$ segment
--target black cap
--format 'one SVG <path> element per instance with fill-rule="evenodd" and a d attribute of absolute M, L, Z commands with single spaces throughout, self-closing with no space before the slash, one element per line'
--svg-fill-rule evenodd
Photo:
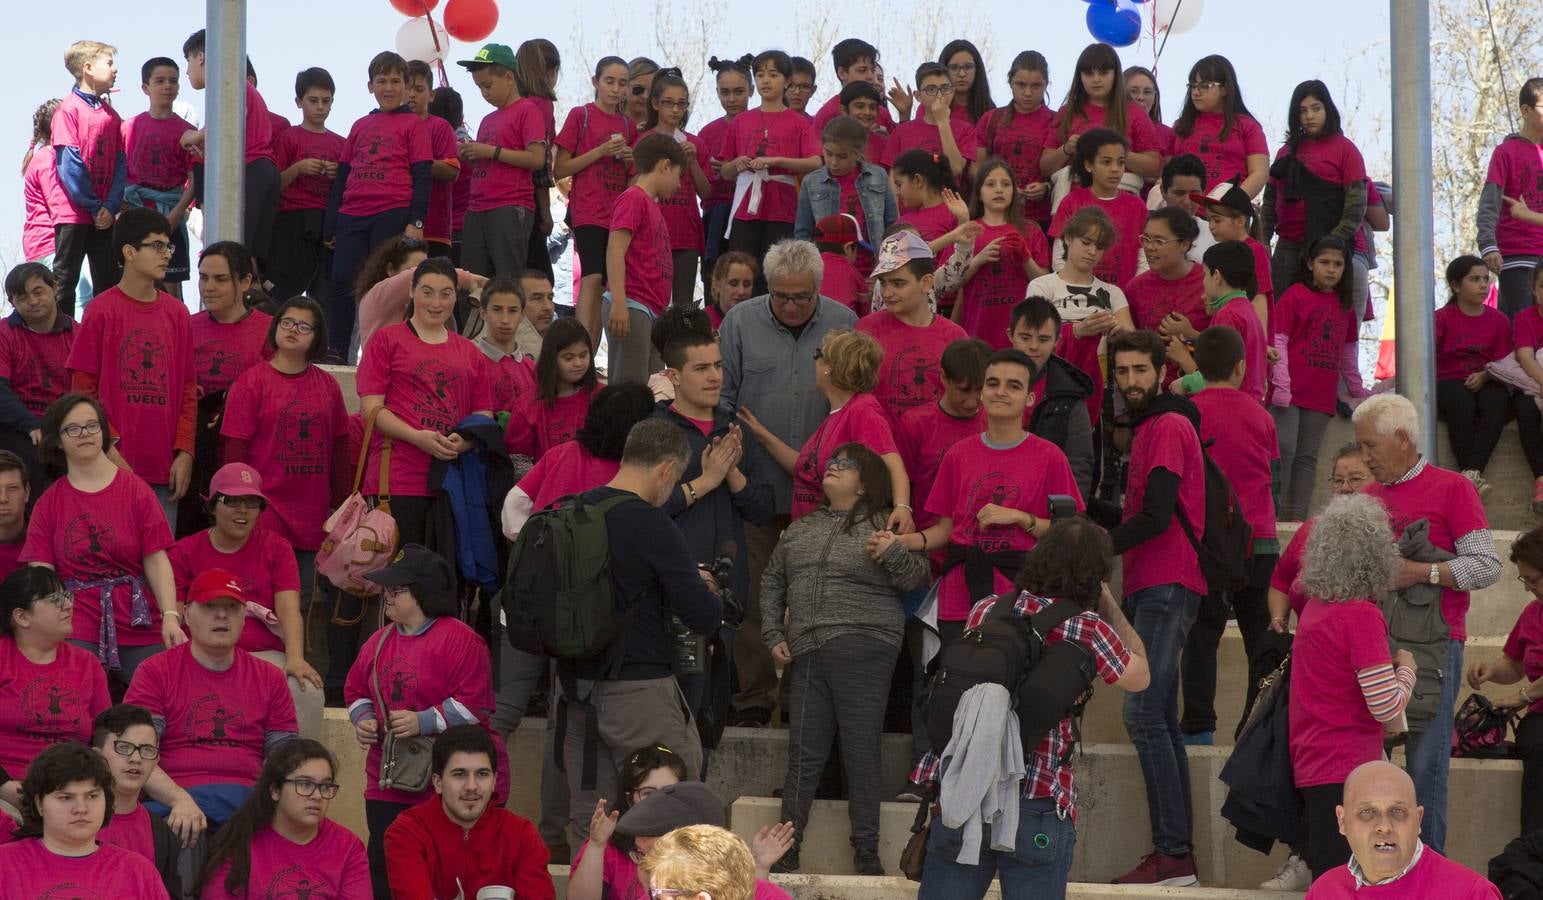
<path fill-rule="evenodd" d="M 443 557 L 419 544 L 406 544 L 388 565 L 377 571 L 364 575 L 366 579 L 385 587 L 401 587 L 416 585 L 431 595 L 442 597 L 454 597 L 457 590 L 457 580 L 454 571 Z"/>
<path fill-rule="evenodd" d="M 655 837 L 664 835 L 678 828 L 696 825 L 711 825 L 723 827 L 725 823 L 722 801 L 703 782 L 685 781 L 663 787 L 645 798 L 620 817 L 615 831 L 625 836 Z"/>

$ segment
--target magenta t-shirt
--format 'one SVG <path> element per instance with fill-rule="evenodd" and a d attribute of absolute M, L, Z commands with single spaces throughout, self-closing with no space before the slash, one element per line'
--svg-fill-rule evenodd
<path fill-rule="evenodd" d="M 1525 605 L 1506 640 L 1503 651 L 1505 656 L 1521 664 L 1524 675 L 1529 683 L 1543 676 L 1543 603 L 1535 599 Z M 1543 697 L 1529 705 L 1528 713 L 1543 710 Z"/>
<path fill-rule="evenodd" d="M 1048 269 L 1051 261 L 1050 247 L 1037 224 L 1026 222 L 1022 231 L 1009 222 L 994 226 L 977 219 L 983 230 L 973 246 L 978 255 L 994 240 L 1000 240 L 998 261 L 980 266 L 961 290 L 959 302 L 962 306 L 961 325 L 968 336 L 983 339 L 995 350 L 1010 347 L 1009 330 L 1012 308 L 1026 296 L 1030 279 L 1025 270 L 1025 261 L 1031 259 L 1043 269 Z M 953 256 L 954 248 L 948 246 L 940 257 L 940 264 Z"/>
<path fill-rule="evenodd" d="M 1404 898 L 1441 898 L 1445 900 L 1502 900 L 1500 891 L 1481 875 L 1445 857 L 1427 846 L 1420 859 L 1408 873 L 1391 882 L 1378 885 L 1359 886 L 1346 864 L 1330 870 L 1313 883 L 1306 897 L 1316 900 L 1400 900 Z"/>
<path fill-rule="evenodd" d="M 6 872 L 6 896 L 42 900 L 57 898 L 113 898 L 117 900 L 164 900 L 167 895 L 159 873 L 149 859 L 112 845 L 101 844 L 95 852 L 83 857 L 62 856 L 49 851 L 38 838 L 13 841 L 0 846 L 0 871 Z"/>
<path fill-rule="evenodd" d="M 319 133 L 310 131 L 301 126 L 292 126 L 279 134 L 274 141 L 276 164 L 281 173 L 300 160 L 313 158 L 335 163 L 343 159 L 347 144 L 344 137 L 328 130 Z M 313 175 L 298 175 L 281 193 L 277 211 L 308 210 L 325 210 L 330 196 L 333 178 L 323 174 Z"/>
<path fill-rule="evenodd" d="M 1435 311 L 1435 344 L 1437 364 L 1437 380 L 1461 380 L 1483 369 L 1486 364 L 1503 358 L 1512 352 L 1511 322 L 1505 314 L 1494 308 L 1485 306 L 1476 317 L 1466 314 L 1457 302 L 1451 302 Z"/>
<path fill-rule="evenodd" d="M 1027 114 L 1014 111 L 1010 121 L 1005 121 L 1007 107 L 992 110 L 981 117 L 975 128 L 979 144 L 987 149 L 987 156 L 1001 159 L 1008 163 L 1020 192 L 1030 185 L 1047 182 L 1039 166 L 1045 146 L 1056 146 L 1056 135 L 1050 130 L 1056 112 L 1043 105 Z M 1051 216 L 1049 192 L 1039 201 L 1024 201 L 1024 216 L 1035 222 L 1047 222 Z M 990 126 L 994 120 L 998 123 L 993 134 Z"/>
<path fill-rule="evenodd" d="M 709 177 L 710 187 L 709 195 L 703 202 L 704 209 L 729 203 L 732 199 L 734 188 L 734 178 L 715 178 L 712 169 L 705 158 L 699 157 Z M 708 148 L 711 159 L 721 162 L 725 161 L 718 154 L 731 120 L 721 115 L 701 128 L 699 136 L 704 145 Z"/>
<path fill-rule="evenodd" d="M 1228 326 L 1237 331 L 1242 338 L 1245 354 L 1245 373 L 1240 389 L 1261 404 L 1264 400 L 1267 365 L 1266 346 L 1263 328 L 1251 300 L 1236 296 L 1212 314 L 1210 326 Z"/>
<path fill-rule="evenodd" d="M 812 117 L 812 126 L 817 136 L 823 133 L 824 128 L 832 119 L 846 115 L 841 103 L 839 91 L 826 100 Z M 877 121 L 880 128 L 886 131 L 892 131 L 895 125 L 893 118 L 889 111 L 888 107 L 881 103 L 877 112 Z M 870 158 L 870 162 L 878 162 Z"/>
<path fill-rule="evenodd" d="M 1387 625 L 1377 605 L 1365 599 L 1330 603 L 1312 597 L 1303 608 L 1292 648 L 1289 701 L 1290 734 L 1289 747 L 1297 788 L 1342 783 L 1357 765 L 1382 758 L 1383 725 L 1372 717 L 1356 675 L 1362 670 L 1392 662 Z"/>
<path fill-rule="evenodd" d="M 186 388 L 195 381 L 190 315 L 181 301 L 161 291 L 152 303 L 138 302 L 114 286 L 92 300 L 79 327 L 68 360 L 68 369 L 98 376 L 98 395 L 118 436 L 118 449 L 135 473 L 154 486 L 168 483 L 182 401 Z"/>
<path fill-rule="evenodd" d="M 1314 175 L 1329 182 L 1345 186 L 1368 178 L 1363 158 L 1357 147 L 1343 134 L 1319 138 L 1304 138 L 1299 142 L 1296 152 L 1299 161 Z M 1276 235 L 1287 242 L 1299 244 L 1305 241 L 1305 208 L 1302 200 L 1290 201 L 1285 198 L 1284 187 L 1278 179 L 1271 179 L 1276 189 Z M 1282 146 L 1276 155 L 1277 161 L 1290 153 L 1290 146 Z"/>
<path fill-rule="evenodd" d="M 153 831 L 148 810 L 143 804 L 137 804 L 132 812 L 126 814 L 115 812 L 110 822 L 98 832 L 97 840 L 99 844 L 114 846 L 143 857 L 152 863 L 156 862 Z"/>
<path fill-rule="evenodd" d="M 221 425 L 222 436 L 250 442 L 247 462 L 261 474 L 268 505 L 259 518 L 259 526 L 273 531 L 300 550 L 317 550 L 324 535 L 322 526 L 330 512 L 330 475 L 332 452 L 338 437 L 347 433 L 348 416 L 337 380 L 314 365 L 297 375 L 281 373 L 266 363 L 245 370 L 230 388 Z"/>
<path fill-rule="evenodd" d="M 791 109 L 768 113 L 757 107 L 737 116 L 726 131 L 718 155 L 719 160 L 729 161 L 744 155 L 751 158 L 774 157 L 801 159 L 822 156 L 822 146 L 809 118 Z M 754 215 L 747 210 L 752 196 L 748 192 L 733 213 L 736 220 L 792 223 L 795 219 L 797 194 L 796 186 L 768 180 L 764 185 L 760 208 Z M 766 169 L 768 175 L 793 177 L 793 172 L 779 167 Z"/>
<path fill-rule="evenodd" d="M 479 212 L 507 206 L 518 206 L 534 210 L 535 204 L 532 170 L 486 159 L 471 162 L 472 182 L 468 212 Z M 482 119 L 477 132 L 477 141 L 516 151 L 524 151 L 532 144 L 547 141 L 547 128 L 541 106 L 529 100 L 521 99 L 510 105 L 493 111 Z"/>
<path fill-rule="evenodd" d="M 97 492 L 80 491 L 62 476 L 46 489 L 33 509 L 20 559 L 24 563 L 42 562 L 52 566 L 63 580 L 93 581 L 128 576 L 144 577 L 144 558 L 171 547 L 172 539 L 168 522 L 157 497 L 147 483 L 133 472 L 117 471 L 110 485 Z M 145 596 L 151 619 L 143 628 L 132 625 L 131 588 L 125 584 L 113 588 L 112 603 L 118 644 L 131 647 L 161 644 L 160 615 L 156 600 L 146 587 Z M 100 588 L 75 590 L 72 639 L 98 644 L 102 608 Z"/>
<path fill-rule="evenodd" d="M 926 504 L 943 458 L 949 449 L 961 441 L 974 438 L 984 432 L 986 425 L 984 409 L 979 407 L 974 416 L 958 418 L 945 413 L 935 401 L 923 406 L 912 408 L 901 417 L 894 430 L 899 451 L 911 482 L 913 517 L 919 530 L 937 522 L 938 516 L 927 511 Z"/>
<path fill-rule="evenodd" d="M 190 585 L 199 574 L 215 568 L 223 569 L 236 576 L 247 599 L 269 610 L 276 610 L 275 595 L 281 591 L 300 591 L 300 581 L 294 549 L 283 538 L 271 532 L 259 529 L 252 532 L 242 548 L 233 553 L 222 552 L 212 545 L 209 530 L 199 531 L 176 542 L 167 553 L 173 569 L 178 599 L 185 599 Z M 241 649 L 253 652 L 285 649 L 282 638 L 261 621 L 249 616 L 244 622 L 238 645 Z"/>
<path fill-rule="evenodd" d="M 541 511 L 564 497 L 580 493 L 606 484 L 616 475 L 620 465 L 619 460 L 608 460 L 593 456 L 576 441 L 568 441 L 554 447 L 540 458 L 517 484 L 531 499 L 533 511 Z"/>
<path fill-rule="evenodd" d="M 855 395 L 842 407 L 829 413 L 802 447 L 795 464 L 792 479 L 791 518 L 795 520 L 817 508 L 824 500 L 822 483 L 826 465 L 837 448 L 849 442 L 861 443 L 872 452 L 879 455 L 898 452 L 888 417 L 876 397 L 868 392 Z"/>
<path fill-rule="evenodd" d="M 1512 321 L 1514 349 L 1519 350 L 1524 348 L 1535 350 L 1543 345 L 1543 308 L 1533 305 L 1517 313 Z"/>
<path fill-rule="evenodd" d="M 373 897 L 365 848 L 361 840 L 345 827 L 324 817 L 317 835 L 306 844 L 297 844 L 279 833 L 270 825 L 262 825 L 252 837 L 250 844 L 250 869 L 245 891 L 239 894 L 228 893 L 223 885 L 229 870 L 228 862 L 219 868 L 203 889 L 202 900 L 245 900 L 252 897 L 273 898 L 306 898 L 310 900 L 369 900 Z"/>
<path fill-rule="evenodd" d="M 943 392 L 940 363 L 942 352 L 954 340 L 964 339 L 967 335 L 959 325 L 936 313 L 928 325 L 919 327 L 905 324 L 886 308 L 859 319 L 857 330 L 872 335 L 884 351 L 873 393 L 892 423 L 897 423 L 909 410 L 934 403 Z"/>
<path fill-rule="evenodd" d="M 1170 313 L 1177 312 L 1186 316 L 1197 331 L 1203 331 L 1211 323 L 1204 296 L 1204 267 L 1194 262 L 1186 274 L 1177 279 L 1169 280 L 1150 270 L 1137 275 L 1125 286 L 1124 291 L 1135 327 L 1157 331 L 1163 319 Z M 1162 382 L 1164 387 L 1181 374 L 1178 366 L 1170 360 L 1166 367 Z"/>
<path fill-rule="evenodd" d="M 1347 310 L 1342 307 L 1337 293 L 1315 291 L 1300 282 L 1288 288 L 1277 303 L 1274 313 L 1274 325 L 1277 334 L 1285 336 L 1287 344 L 1287 362 L 1293 406 L 1333 415 L 1335 410 L 1343 344 L 1358 341 L 1358 331 L 1353 309 Z"/>
<path fill-rule="evenodd" d="M 945 202 L 940 202 L 932 206 L 915 209 L 908 209 L 901 212 L 898 219 L 900 223 L 914 225 L 925 242 L 930 242 L 939 239 L 959 225 L 958 220 Z"/>
<path fill-rule="evenodd" d="M 339 214 L 364 217 L 409 207 L 412 194 L 411 164 L 432 161 L 434 157 L 428 128 L 407 107 L 390 111 L 375 110 L 355 121 L 348 136 L 342 160 L 350 166 Z"/>
<path fill-rule="evenodd" d="M 141 706 L 165 721 L 160 767 L 182 787 L 228 783 L 252 785 L 262 769 L 265 737 L 270 732 L 298 732 L 294 705 L 283 671 L 241 649 L 235 649 L 231 668 L 216 673 L 195 660 L 190 642 L 147 658 L 136 671 L 123 701 Z"/>
<path fill-rule="evenodd" d="M 1050 516 L 1049 495 L 1071 496 L 1080 512 L 1085 506 L 1065 454 L 1056 445 L 1026 432 L 1022 441 L 1010 449 L 988 446 L 984 434 L 959 441 L 945 453 L 924 507 L 931 516 L 951 518 L 950 544 L 976 547 L 987 553 L 1031 550 L 1037 539 L 1016 525 L 979 526 L 976 515 L 987 503 L 1024 511 L 1046 520 Z M 963 621 L 975 601 L 965 583 L 963 566 L 957 566 L 944 575 L 938 586 L 938 618 L 943 621 Z M 994 571 L 994 591 L 999 593 L 1010 589 L 1012 576 Z"/>
<path fill-rule="evenodd" d="M 656 316 L 662 314 L 671 302 L 673 270 L 669 231 L 660 205 L 640 187 L 633 185 L 621 193 L 615 201 L 609 227 L 611 231 L 629 231 L 631 236 L 624 261 L 626 299 L 634 301 L 649 309 Z"/>
<path fill-rule="evenodd" d="M 1193 154 L 1202 160 L 1206 167 L 1206 186 L 1213 186 L 1225 182 L 1240 182 L 1247 173 L 1247 160 L 1250 155 L 1268 156 L 1268 145 L 1260 124 L 1253 117 L 1243 114 L 1236 115 L 1226 136 L 1220 136 L 1225 124 L 1225 116 L 1217 111 L 1197 114 L 1188 136 L 1173 132 L 1170 156 Z"/>
<path fill-rule="evenodd" d="M 880 164 L 889 169 L 900 155 L 912 149 L 919 149 L 938 154 L 942 154 L 942 144 L 938 126 L 920 117 L 897 125 L 889 135 Z M 980 140 L 972 124 L 966 119 L 957 118 L 951 115 L 949 125 L 959 151 L 967 163 L 974 161 Z"/>
<path fill-rule="evenodd" d="M 444 343 L 426 344 L 406 322 L 379 329 L 365 346 L 356 377 L 359 396 L 384 395 L 386 408 L 411 427 L 448 434 L 473 411 L 491 412 L 494 406 L 486 356 L 469 340 L 451 331 Z M 430 456 L 403 441 L 393 441 L 389 471 L 389 490 L 397 496 L 429 496 L 428 479 Z M 378 428 L 373 433 L 362 489 L 369 496 L 378 492 L 383 436 Z"/>
<path fill-rule="evenodd" d="M 447 244 L 451 243 L 455 181 L 442 181 L 431 178 L 430 198 L 424 217 L 423 233 L 425 240 Z M 455 131 L 447 121 L 435 115 L 431 115 L 420 121 L 428 133 L 433 161 L 455 165 L 459 171 L 461 163 L 457 156 L 459 146 Z"/>
<path fill-rule="evenodd" d="M 1275 509 L 1272 494 L 1271 462 L 1280 458 L 1277 433 L 1273 419 L 1257 400 L 1243 391 L 1225 387 L 1207 387 L 1192 398 L 1201 413 L 1200 433 L 1202 441 L 1209 443 L 1209 453 L 1232 485 L 1245 518 L 1253 529 L 1254 540 L 1275 538 L 1277 534 Z"/>
<path fill-rule="evenodd" d="M 58 212 L 69 209 L 70 201 L 59 180 L 56 168 L 54 148 L 50 146 L 36 146 L 23 172 L 22 192 L 24 204 L 24 218 L 22 234 L 22 250 L 24 259 L 28 261 L 38 260 L 55 252 L 54 226 Z"/>
<path fill-rule="evenodd" d="M 858 269 L 843 253 L 821 252 L 823 268 L 819 289 L 819 295 L 835 301 L 852 310 L 860 318 L 867 314 L 871 308 L 872 292 L 867 281 Z"/>
<path fill-rule="evenodd" d="M 1133 102 L 1127 101 L 1125 111 L 1127 126 L 1124 135 L 1130 142 L 1130 153 L 1162 152 L 1163 146 L 1159 139 L 1154 124 L 1144 109 Z M 1071 124 L 1068 135 L 1079 135 L 1093 129 L 1106 127 L 1106 109 L 1090 101 L 1085 103 L 1082 113 L 1073 112 L 1068 106 L 1055 113 L 1051 123 L 1052 139 L 1057 147 L 1065 142 L 1060 138 L 1060 128 L 1063 121 L 1070 116 Z"/>
<path fill-rule="evenodd" d="M 678 187 L 670 197 L 660 199 L 658 203 L 666 222 L 671 250 L 688 250 L 700 253 L 704 248 L 705 233 L 696 187 L 689 170 L 683 170 Z M 697 135 L 685 133 L 686 142 L 696 148 L 696 159 L 705 171 L 711 172 L 708 162 L 710 152 L 705 141 Z"/>
<path fill-rule="evenodd" d="M 1532 210 L 1543 210 L 1543 145 L 1534 143 L 1519 135 L 1511 135 L 1500 143 L 1492 153 L 1485 179 L 1485 183 L 1499 186 L 1503 196 L 1523 199 Z M 1501 202 L 1495 239 L 1503 256 L 1543 256 L 1543 225 L 1520 220 L 1511 215 L 1509 203 Z"/>
<path fill-rule="evenodd" d="M 75 337 L 75 324 L 71 321 L 65 322 L 62 312 L 54 330 L 48 333 L 35 332 L 22 322 L 9 320 L 0 325 L 0 376 L 7 379 L 13 392 L 29 412 L 41 419 L 48 405 L 70 390 L 67 362 Z"/>
<path fill-rule="evenodd" d="M 1306 545 L 1313 522 L 1311 518 L 1301 524 L 1281 554 L 1272 575 L 1270 587 L 1288 595 L 1288 599 L 1292 610 L 1300 616 L 1302 610 L 1306 602 L 1306 596 L 1298 589 L 1297 580 L 1302 568 Z"/>
<path fill-rule="evenodd" d="M 69 147 L 78 150 L 90 180 L 91 186 L 98 202 L 106 204 L 115 174 L 117 154 L 122 150 L 121 118 L 111 105 L 99 102 L 94 108 L 74 89 L 64 96 L 51 121 L 51 143 L 54 148 Z M 88 224 L 92 222 L 92 212 L 79 207 L 66 193 L 67 205 L 53 210 L 54 224 Z"/>
<path fill-rule="evenodd" d="M 258 366 L 269 355 L 264 346 L 272 321 L 272 316 L 254 308 L 235 323 L 223 323 L 216 321 L 207 310 L 194 314 L 190 322 L 194 353 L 194 369 L 201 396 L 207 396 L 229 388 L 239 375 L 250 368 Z"/>
<path fill-rule="evenodd" d="M 180 116 L 173 114 L 163 119 L 156 119 L 147 111 L 123 123 L 122 136 L 127 158 L 127 183 L 165 191 L 181 189 L 194 166 L 194 157 L 180 146 L 180 136 L 194 127 Z"/>
<path fill-rule="evenodd" d="M 54 662 L 40 665 L 32 662 L 19 650 L 13 638 L 0 638 L 0 766 L 14 778 L 21 778 L 36 755 L 50 745 L 70 741 L 90 742 L 95 716 L 111 705 L 103 667 L 94 655 L 69 643 L 59 643 Z"/>
<path fill-rule="evenodd" d="M 1198 435 L 1189 421 L 1180 413 L 1163 413 L 1137 426 L 1132 446 L 1123 519 L 1128 520 L 1142 511 L 1149 474 L 1156 468 L 1164 468 L 1179 478 L 1178 504 L 1169 526 L 1161 535 L 1131 547 L 1123 556 L 1124 572 L 1123 590 L 1126 597 L 1146 588 L 1168 584 L 1178 584 L 1200 595 L 1207 594 L 1207 583 L 1201 571 L 1197 555 L 1179 520 L 1180 510 L 1192 525 L 1197 540 L 1203 539 L 1205 519 L 1203 460 Z"/>
<path fill-rule="evenodd" d="M 1054 214 L 1049 232 L 1050 238 L 1059 238 L 1066 224 L 1075 212 L 1087 206 L 1099 206 L 1108 214 L 1116 229 L 1115 239 L 1093 271 L 1096 276 L 1129 292 L 1128 287 L 1135 276 L 1141 251 L 1140 238 L 1149 213 L 1144 202 L 1134 195 L 1122 190 L 1112 199 L 1099 198 L 1088 188 L 1077 186 L 1071 189 Z"/>
<path fill-rule="evenodd" d="M 577 391 L 565 397 L 554 398 L 549 404 L 541 401 L 533 391 L 518 399 L 512 411 L 506 434 L 506 447 L 511 454 L 522 454 L 538 460 L 554 447 L 571 440 L 585 420 L 595 389 Z"/>
<path fill-rule="evenodd" d="M 588 226 L 609 227 L 613 205 L 617 197 L 626 190 L 631 172 L 628 164 L 609 155 L 602 155 L 598 160 L 574 175 L 568 201 L 568 208 L 574 227 Z M 635 141 L 637 130 L 635 123 L 625 115 L 605 112 L 592 102 L 579 107 L 571 109 L 554 141 L 557 147 L 564 149 L 573 157 L 578 157 L 607 142 L 613 134 L 620 134 L 630 146 Z"/>
<path fill-rule="evenodd" d="M 494 411 L 512 411 L 523 396 L 532 393 L 537 389 L 534 370 L 535 360 L 531 357 L 517 359 L 512 355 L 504 355 L 496 361 L 489 359 L 491 371 Z"/>
<path fill-rule="evenodd" d="M 287 129 L 288 121 L 270 113 L 265 101 L 255 87 L 249 82 L 245 82 L 246 111 L 245 124 L 245 149 L 244 162 L 249 163 L 258 159 L 274 160 L 272 148 L 273 130 L 276 122 L 282 122 Z"/>

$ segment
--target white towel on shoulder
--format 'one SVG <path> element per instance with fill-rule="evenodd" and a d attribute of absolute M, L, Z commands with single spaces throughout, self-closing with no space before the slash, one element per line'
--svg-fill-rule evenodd
<path fill-rule="evenodd" d="M 992 851 L 1013 851 L 1017 835 L 1021 783 L 1026 773 L 1018 719 L 1005 686 L 989 683 L 974 686 L 964 693 L 956 710 L 951 737 L 941 757 L 942 773 L 939 800 L 943 825 L 962 829 L 962 844 L 957 863 L 978 866 L 983 827 L 990 826 Z"/>

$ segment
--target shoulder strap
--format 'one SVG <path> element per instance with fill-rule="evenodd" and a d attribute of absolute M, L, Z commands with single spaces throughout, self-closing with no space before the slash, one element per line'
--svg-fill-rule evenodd
<path fill-rule="evenodd" d="M 376 717 L 378 723 L 382 722 L 386 716 L 386 710 L 379 684 L 378 675 L 378 662 L 382 653 L 384 645 L 389 635 L 389 630 L 395 628 L 394 624 L 388 622 L 381 632 L 380 637 L 370 667 L 371 684 L 376 708 Z"/>
<path fill-rule="evenodd" d="M 364 426 L 361 443 L 352 489 L 353 494 L 359 492 L 362 482 L 362 478 L 367 460 L 371 438 L 374 428 L 375 421 L 379 414 L 384 408 L 384 402 L 382 404 L 364 415 Z"/>
<path fill-rule="evenodd" d="M 1054 600 L 1049 606 L 1033 614 L 1029 618 L 1031 625 L 1042 640 L 1046 639 L 1053 630 L 1085 610 L 1068 600 Z"/>

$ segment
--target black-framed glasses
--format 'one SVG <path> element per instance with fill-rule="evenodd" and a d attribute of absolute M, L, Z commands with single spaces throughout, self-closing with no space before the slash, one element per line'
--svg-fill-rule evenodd
<path fill-rule="evenodd" d="M 315 326 L 310 323 L 300 321 L 287 316 L 282 318 L 278 321 L 278 325 L 281 329 L 294 332 L 301 335 L 309 335 L 315 332 Z"/>
<path fill-rule="evenodd" d="M 690 104 L 689 100 L 680 100 L 660 99 L 656 101 L 658 106 L 662 108 L 683 111 L 689 108 Z"/>
<path fill-rule="evenodd" d="M 112 744 L 112 749 L 118 755 L 125 758 L 131 758 L 134 753 L 138 752 L 144 761 L 155 761 L 161 754 L 158 746 L 153 744 L 138 744 L 125 740 L 115 740 Z"/>
<path fill-rule="evenodd" d="M 771 302 L 779 304 L 802 304 L 812 302 L 817 296 L 817 292 L 812 291 L 803 293 L 787 293 L 772 291 L 768 294 Z"/>
<path fill-rule="evenodd" d="M 918 88 L 918 93 L 924 96 L 931 97 L 945 95 L 950 95 L 955 92 L 952 84 L 944 84 L 942 85 L 929 85 Z"/>
<path fill-rule="evenodd" d="M 815 83 L 791 82 L 787 85 L 786 90 L 792 92 L 809 93 L 814 91 L 816 87 Z"/>
<path fill-rule="evenodd" d="M 217 502 L 228 508 L 238 510 L 260 510 L 265 506 L 262 497 L 252 496 L 242 496 L 220 495 Z"/>
<path fill-rule="evenodd" d="M 849 457 L 841 456 L 833 456 L 826 464 L 826 470 L 844 471 L 847 470 L 856 470 L 860 467 L 857 462 Z"/>
<path fill-rule="evenodd" d="M 976 71 L 976 65 L 972 62 L 968 63 L 950 64 L 946 66 L 947 70 L 952 74 L 969 74 Z"/>
<path fill-rule="evenodd" d="M 174 253 L 176 249 L 176 245 L 170 242 L 162 241 L 152 241 L 148 242 L 142 242 L 135 245 L 137 248 L 153 250 L 158 253 L 168 255 Z"/>
<path fill-rule="evenodd" d="M 102 430 L 102 422 L 98 420 L 91 420 L 85 423 L 65 425 L 59 430 L 62 435 L 72 438 L 77 438 L 99 434 Z"/>
<path fill-rule="evenodd" d="M 646 91 L 647 91 L 648 87 L 642 84 L 636 84 L 631 87 L 631 94 L 634 96 L 643 96 Z"/>
<path fill-rule="evenodd" d="M 285 779 L 283 783 L 293 785 L 297 795 L 304 797 L 310 797 L 315 795 L 319 792 L 323 799 L 334 799 L 339 791 L 340 785 L 334 782 L 319 782 L 303 779 Z"/>

